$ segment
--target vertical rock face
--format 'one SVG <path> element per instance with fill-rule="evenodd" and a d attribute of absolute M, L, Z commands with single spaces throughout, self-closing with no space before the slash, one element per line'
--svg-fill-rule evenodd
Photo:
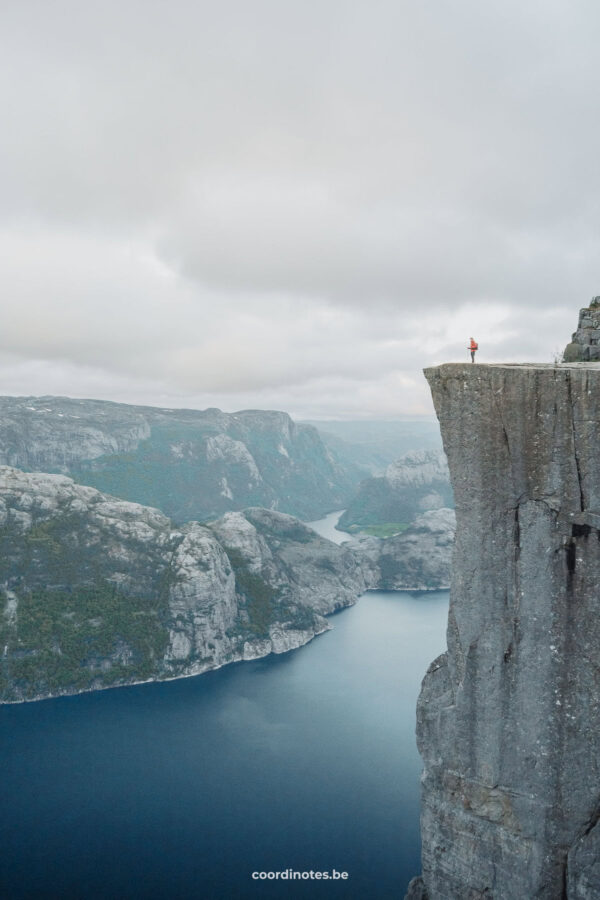
<path fill-rule="evenodd" d="M 600 898 L 600 369 L 593 364 L 572 366 L 447 364 L 427 371 L 449 463 L 457 515 L 447 652 L 432 663 L 424 680 L 418 707 L 417 742 L 424 761 L 422 825 L 423 881 L 412 885 L 410 894 L 435 900 L 561 898 Z"/>

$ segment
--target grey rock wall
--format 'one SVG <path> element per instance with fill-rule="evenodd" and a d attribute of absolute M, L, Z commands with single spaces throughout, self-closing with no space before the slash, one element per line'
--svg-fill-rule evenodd
<path fill-rule="evenodd" d="M 424 762 L 422 813 L 422 879 L 411 886 L 412 895 L 435 900 L 561 898 L 599 898 L 600 802 L 600 368 L 593 364 L 568 366 L 450 364 L 426 370 L 440 424 L 454 492 L 457 522 L 446 652 L 431 664 L 423 683 L 417 714 L 417 740 Z"/>

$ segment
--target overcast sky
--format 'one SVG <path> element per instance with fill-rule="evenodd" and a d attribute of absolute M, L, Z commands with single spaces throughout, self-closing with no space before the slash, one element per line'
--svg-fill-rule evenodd
<path fill-rule="evenodd" d="M 575 0 L 218 0 L 3 0 L 0 12 L 0 82 L 2 137 L 0 144 L 0 274 L 4 313 L 0 325 L 0 393 L 86 396 L 167 406 L 283 409 L 300 418 L 383 418 L 433 411 L 421 368 L 447 360 L 466 360 L 469 336 L 480 341 L 480 361 L 550 360 L 576 327 L 578 309 L 600 292 L 599 251 L 600 199 L 600 4 Z"/>

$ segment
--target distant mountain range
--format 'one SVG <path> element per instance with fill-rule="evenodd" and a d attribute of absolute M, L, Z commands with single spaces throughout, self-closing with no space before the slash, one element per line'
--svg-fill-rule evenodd
<path fill-rule="evenodd" d="M 323 441 L 328 449 L 333 452 L 341 464 L 351 467 L 360 467 L 363 473 L 362 478 L 368 475 L 381 476 L 387 466 L 409 451 L 423 449 L 442 450 L 438 420 L 433 417 L 407 418 L 390 421 L 370 420 L 342 421 L 330 420 L 324 421 L 308 420 L 304 422 L 317 428 Z"/>
<path fill-rule="evenodd" d="M 438 510 L 421 517 L 404 535 L 384 541 L 362 537 L 338 547 L 290 515 L 259 508 L 229 513 L 207 524 L 192 522 L 177 526 L 158 510 L 113 497 L 62 475 L 25 472 L 0 465 L 0 702 L 17 702 L 146 681 L 162 680 L 201 673 L 238 660 L 248 660 L 297 648 L 330 627 L 324 616 L 353 603 L 366 588 L 425 589 L 447 587 L 454 520 L 452 510 Z"/>
<path fill-rule="evenodd" d="M 285 412 L 248 410 L 228 415 L 217 409 L 198 410 L 154 408 L 93 400 L 47 397 L 0 397 L 0 463 L 24 470 L 67 474 L 82 483 L 131 501 L 159 508 L 176 521 L 207 521 L 229 511 L 255 506 L 276 509 L 310 521 L 346 504 L 361 479 L 361 470 L 350 460 L 341 460 L 324 443 L 314 426 L 295 423 Z"/>
<path fill-rule="evenodd" d="M 452 510 L 439 509 L 418 519 L 404 534 L 384 541 L 363 537 L 341 547 L 321 537 L 288 512 L 309 520 L 344 506 L 356 491 L 362 474 L 351 453 L 365 445 L 345 443 L 346 457 L 342 462 L 311 425 L 294 423 L 286 413 L 265 411 L 174 410 L 54 397 L 4 398 L 0 398 L 0 702 L 14 702 L 149 680 L 162 680 L 206 671 L 231 662 L 296 648 L 329 627 L 325 615 L 354 602 L 366 588 L 429 589 L 447 586 L 454 521 Z M 382 482 L 397 505 L 402 498 L 418 510 L 442 506 L 449 490 L 445 460 L 439 451 L 421 451 L 387 468 L 385 477 L 365 480 L 357 496 L 371 498 L 369 484 Z M 377 515 L 377 493 L 367 516 Z"/>

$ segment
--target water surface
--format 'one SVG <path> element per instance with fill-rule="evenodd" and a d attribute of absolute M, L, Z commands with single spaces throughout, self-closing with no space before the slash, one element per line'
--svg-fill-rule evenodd
<path fill-rule="evenodd" d="M 230 666 L 198 677 L 0 708 L 1 823 L 0 894 L 3 898 L 205 898 L 288 897 L 401 898 L 408 881 L 419 870 L 419 762 L 414 739 L 415 704 L 421 678 L 429 662 L 443 649 L 448 595 L 369 592 L 355 606 L 331 617 L 334 629 L 293 653 Z M 252 871 L 295 869 L 348 871 L 346 882 L 255 882 Z"/>
<path fill-rule="evenodd" d="M 305 523 L 310 527 L 316 531 L 322 536 L 335 543 L 340 544 L 351 539 L 351 535 L 349 533 L 337 530 L 335 527 L 344 510 L 341 510 L 330 513 L 322 519 Z"/>

